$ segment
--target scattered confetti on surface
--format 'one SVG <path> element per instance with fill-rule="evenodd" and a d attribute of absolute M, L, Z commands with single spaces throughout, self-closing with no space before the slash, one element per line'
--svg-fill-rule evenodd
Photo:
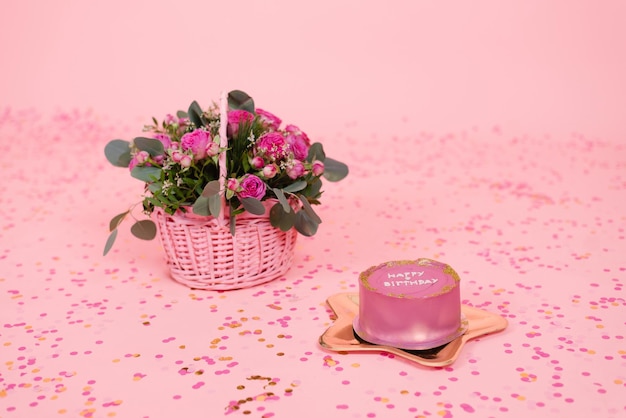
<path fill-rule="evenodd" d="M 36 416 L 99 417 L 245 416 L 264 417 L 306 416 L 361 417 L 520 417 L 524 416 L 619 417 L 626 415 L 626 216 L 626 144 L 579 135 L 533 137 L 499 128 L 438 134 L 421 132 L 407 137 L 351 137 L 349 131 L 332 136 L 331 147 L 337 158 L 350 164 L 351 175 L 342 183 L 324 185 L 328 196 L 318 210 L 324 220 L 315 238 L 299 238 L 293 267 L 285 277 L 252 289 L 224 292 L 199 291 L 182 286 L 169 278 L 158 241 L 138 241 L 122 230 L 114 251 L 102 258 L 109 219 L 129 201 L 140 201 L 142 184 L 107 163 L 102 150 L 108 139 L 140 134 L 86 110 L 44 116 L 33 110 L 0 109 L 0 167 L 4 177 L 0 234 L 0 418 Z M 461 275 L 463 303 L 502 315 L 510 324 L 504 332 L 468 343 L 453 366 L 429 369 L 385 353 L 333 353 L 324 351 L 316 341 L 335 318 L 324 301 L 332 294 L 356 290 L 358 272 L 386 260 L 436 258 L 453 266 Z"/>

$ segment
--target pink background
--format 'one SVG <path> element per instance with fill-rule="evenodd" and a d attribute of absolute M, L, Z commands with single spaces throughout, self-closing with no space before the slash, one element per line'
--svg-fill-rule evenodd
<path fill-rule="evenodd" d="M 45 1 L 27 0 L 5 4 L 0 20 L 0 50 L 3 62 L 0 83 L 0 105 L 49 109 L 92 108 L 100 114 L 154 116 L 171 111 L 172 106 L 186 106 L 192 99 L 207 104 L 223 89 L 238 88 L 265 99 L 268 107 L 308 127 L 313 134 L 333 134 L 349 126 L 363 134 L 387 128 L 393 134 L 416 131 L 484 127 L 495 124 L 530 133 L 583 132 L 588 135 L 617 136 L 626 132 L 622 111 L 626 108 L 626 3 L 618 0 L 434 1 L 244 1 L 126 1 L 86 2 L 77 0 Z"/>
<path fill-rule="evenodd" d="M 623 210 L 626 199 L 626 2 L 618 1 L 261 1 L 106 1 L 24 1 L 4 4 L 0 16 L 0 171 L 3 181 L 0 196 L 0 417 L 295 417 L 379 418 L 384 417 L 622 417 L 626 408 L 626 217 Z M 159 241 L 138 241 L 123 227 L 112 252 L 102 257 L 110 218 L 140 199 L 142 184 L 106 162 L 102 148 L 111 138 L 131 139 L 152 116 L 160 118 L 197 100 L 205 107 L 223 90 L 244 89 L 260 106 L 301 127 L 333 157 L 350 165 L 350 176 L 338 184 L 324 184 L 319 233 L 312 238 L 298 237 L 293 268 L 279 279 L 257 287 L 229 292 L 191 290 L 170 279 Z M 387 354 L 333 352 L 320 347 L 317 340 L 336 320 L 325 300 L 334 293 L 357 292 L 357 275 L 375 263 L 424 257 L 448 263 L 460 274 L 462 303 L 506 318 L 506 330 L 468 342 L 453 365 L 429 369 Z"/>

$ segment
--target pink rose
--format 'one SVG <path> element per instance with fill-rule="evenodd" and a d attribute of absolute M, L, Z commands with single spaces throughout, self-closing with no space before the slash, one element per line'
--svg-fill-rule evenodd
<path fill-rule="evenodd" d="M 174 150 L 171 154 L 172 160 L 175 162 L 179 163 L 186 154 L 183 153 L 177 150 Z"/>
<path fill-rule="evenodd" d="M 314 175 L 319 177 L 320 176 L 324 173 L 324 166 L 323 162 L 319 161 L 320 160 L 315 160 L 312 165 L 312 169 L 311 170 Z"/>
<path fill-rule="evenodd" d="M 179 162 L 181 166 L 187 168 L 191 166 L 192 160 L 190 156 L 185 154 L 183 154 Z"/>
<path fill-rule="evenodd" d="M 182 127 L 186 126 L 190 119 L 186 118 L 178 118 L 178 117 L 171 114 L 167 114 L 164 120 L 166 124 L 171 125 L 177 124 Z"/>
<path fill-rule="evenodd" d="M 277 175 L 278 170 L 276 166 L 277 165 L 271 164 L 266 166 L 264 166 L 262 171 L 265 178 L 272 178 Z"/>
<path fill-rule="evenodd" d="M 160 133 L 154 134 L 154 138 L 159 140 L 163 145 L 164 149 L 167 149 L 171 147 L 172 142 L 170 136 L 166 134 Z"/>
<path fill-rule="evenodd" d="M 208 143 L 206 149 L 207 154 L 209 157 L 213 157 L 219 154 L 219 144 L 216 143 L 212 141 Z"/>
<path fill-rule="evenodd" d="M 244 122 L 250 122 L 254 119 L 254 115 L 248 111 L 242 110 L 233 110 L 228 112 L 228 124 L 232 131 L 232 135 L 236 135 L 238 133 L 239 125 Z"/>
<path fill-rule="evenodd" d="M 278 130 L 281 123 L 281 119 L 271 113 L 266 111 L 262 109 L 256 109 L 256 112 L 260 119 L 268 129 L 273 130 Z"/>
<path fill-rule="evenodd" d="M 184 134 L 181 139 L 181 145 L 182 149 L 186 151 L 191 150 L 192 153 L 195 160 L 199 160 L 205 158 L 207 155 L 207 145 L 211 140 L 210 133 L 201 129 L 200 129 Z"/>
<path fill-rule="evenodd" d="M 250 159 L 250 164 L 252 168 L 257 169 L 257 170 L 262 168 L 265 164 L 263 160 L 260 156 L 254 156 L 254 157 Z"/>
<path fill-rule="evenodd" d="M 307 135 L 294 125 L 287 125 L 284 130 L 288 132 L 287 137 L 287 141 L 289 145 L 290 151 L 294 154 L 295 158 L 301 161 L 305 161 L 308 154 L 309 149 L 310 145 L 310 141 Z"/>
<path fill-rule="evenodd" d="M 136 156 L 133 156 L 130 161 L 128 167 L 131 172 L 135 166 L 136 167 L 138 164 L 138 162 Z"/>
<path fill-rule="evenodd" d="M 143 164 L 149 159 L 150 155 L 147 151 L 138 151 L 140 152 L 136 153 L 134 158 L 135 158 L 138 164 Z"/>
<path fill-rule="evenodd" d="M 283 159 L 287 155 L 288 145 L 284 136 L 278 132 L 269 132 L 260 136 L 256 144 L 257 153 L 265 156 L 271 160 L 276 161 Z"/>
<path fill-rule="evenodd" d="M 292 179 L 296 179 L 304 175 L 305 173 L 305 168 L 302 162 L 299 160 L 294 159 L 291 162 L 288 166 L 286 170 L 287 175 Z"/>
<path fill-rule="evenodd" d="M 239 181 L 235 178 L 228 178 L 227 183 L 227 188 L 232 191 L 237 191 L 240 185 Z"/>
<path fill-rule="evenodd" d="M 266 190 L 266 186 L 264 182 L 258 177 L 254 175 L 250 174 L 246 174 L 241 178 L 240 185 L 242 190 L 238 193 L 238 197 L 243 198 L 250 198 L 261 199 L 265 196 Z"/>
<path fill-rule="evenodd" d="M 133 155 L 133 156 L 129 163 L 129 170 L 131 170 L 135 167 L 139 165 L 142 166 L 151 166 L 151 164 L 147 162 L 150 156 L 148 152 L 144 151 L 140 151 Z"/>

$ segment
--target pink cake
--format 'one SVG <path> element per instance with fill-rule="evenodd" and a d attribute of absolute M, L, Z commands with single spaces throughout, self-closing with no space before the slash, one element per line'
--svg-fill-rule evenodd
<path fill-rule="evenodd" d="M 393 261 L 372 267 L 359 275 L 359 313 L 355 318 L 353 324 L 356 334 L 363 340 L 375 344 L 413 350 L 421 350 L 433 348 L 446 344 L 464 333 L 467 327 L 467 321 L 462 317 L 460 298 L 460 279 L 457 273 L 447 264 L 424 258 L 415 260 Z"/>

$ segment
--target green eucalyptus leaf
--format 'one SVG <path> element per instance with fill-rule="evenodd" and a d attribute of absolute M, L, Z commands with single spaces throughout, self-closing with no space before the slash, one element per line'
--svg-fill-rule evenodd
<path fill-rule="evenodd" d="M 246 93 L 242 91 L 238 90 L 234 90 L 228 93 L 228 104 L 231 109 L 236 110 L 245 110 L 251 113 L 255 113 L 255 107 L 253 99 Z"/>
<path fill-rule="evenodd" d="M 110 232 L 111 232 L 117 228 L 129 213 L 131 211 L 126 211 L 124 212 L 119 214 L 112 218 L 109 224 L 109 228 Z"/>
<path fill-rule="evenodd" d="M 265 208 L 260 200 L 253 198 L 249 197 L 247 198 L 241 198 L 241 202 L 245 210 L 250 213 L 256 215 L 263 215 L 265 212 Z"/>
<path fill-rule="evenodd" d="M 302 180 L 295 182 L 283 188 L 283 192 L 294 193 L 300 191 L 307 187 L 307 182 L 303 180 Z"/>
<path fill-rule="evenodd" d="M 160 179 L 161 177 L 162 169 L 157 167 L 149 166 L 135 166 L 131 171 L 131 176 L 145 182 L 150 183 Z"/>
<path fill-rule="evenodd" d="M 195 101 L 193 101 L 190 105 L 188 111 L 188 116 L 191 122 L 198 128 L 204 126 L 204 123 L 202 117 L 203 112 L 199 104 Z"/>
<path fill-rule="evenodd" d="M 348 166 L 345 164 L 336 160 L 327 157 L 324 161 L 324 170 L 323 177 L 332 182 L 336 182 L 341 180 L 345 178 L 349 172 Z"/>
<path fill-rule="evenodd" d="M 163 183 L 161 182 L 153 182 L 155 183 L 150 183 L 148 186 L 148 188 L 151 193 L 155 193 L 161 190 L 163 185 Z"/>
<path fill-rule="evenodd" d="M 319 224 L 319 223 L 323 223 L 322 222 L 321 218 L 316 214 L 308 200 L 303 196 L 299 196 L 301 201 L 303 205 L 302 209 L 309 217 Z"/>
<path fill-rule="evenodd" d="M 131 142 L 119 139 L 115 139 L 110 141 L 105 147 L 104 151 L 106 159 L 113 165 L 119 167 L 128 167 L 131 160 L 130 147 L 130 143 Z"/>
<path fill-rule="evenodd" d="M 321 189 L 322 191 L 322 179 L 321 181 L 319 177 L 316 177 L 307 188 L 307 196 L 313 197 L 319 196 L 320 192 Z"/>
<path fill-rule="evenodd" d="M 270 210 L 269 219 L 270 217 L 270 222 L 273 227 L 278 228 L 283 231 L 288 231 L 294 226 L 296 217 L 296 213 L 292 210 L 286 212 L 283 207 L 280 203 L 276 203 Z"/>
<path fill-rule="evenodd" d="M 179 119 L 186 118 L 188 117 L 188 113 L 184 111 L 180 110 L 178 111 L 177 111 L 176 115 Z"/>
<path fill-rule="evenodd" d="M 298 232 L 305 236 L 313 236 L 317 231 L 319 223 L 310 217 L 308 215 L 306 211 L 301 210 L 297 212 L 294 226 Z"/>
<path fill-rule="evenodd" d="M 322 144 L 316 142 L 311 145 L 308 152 L 307 161 L 310 162 L 317 160 L 324 162 L 326 158 L 323 148 Z"/>
<path fill-rule="evenodd" d="M 151 220 L 147 219 L 145 220 L 141 220 L 136 222 L 132 225 L 131 229 L 131 233 L 136 237 L 145 240 L 151 240 L 155 238 L 157 231 L 156 224 Z"/>
<path fill-rule="evenodd" d="M 222 206 L 222 202 L 221 198 L 219 194 L 215 194 L 208 197 L 208 201 L 209 211 L 212 216 L 217 218 L 219 216 Z"/>
<path fill-rule="evenodd" d="M 148 152 L 152 156 L 163 155 L 165 151 L 164 148 L 163 143 L 157 139 L 151 138 L 142 137 L 138 137 L 133 140 L 136 147 L 141 150 Z"/>
<path fill-rule="evenodd" d="M 118 229 L 113 229 L 109 235 L 109 236 L 106 242 L 103 252 L 103 257 L 104 255 L 105 257 L 112 247 L 116 239 L 118 233 Z"/>
<path fill-rule="evenodd" d="M 206 184 L 201 194 L 204 197 L 208 197 L 212 196 L 217 195 L 220 193 L 220 182 L 217 180 L 213 180 Z"/>
<path fill-rule="evenodd" d="M 209 197 L 199 196 L 196 200 L 192 206 L 192 212 L 195 214 L 203 216 L 210 216 Z"/>
<path fill-rule="evenodd" d="M 276 188 L 272 188 L 272 190 L 276 196 L 278 200 L 282 206 L 284 212 L 288 212 L 287 213 L 291 211 L 291 207 L 283 191 L 283 190 Z"/>

